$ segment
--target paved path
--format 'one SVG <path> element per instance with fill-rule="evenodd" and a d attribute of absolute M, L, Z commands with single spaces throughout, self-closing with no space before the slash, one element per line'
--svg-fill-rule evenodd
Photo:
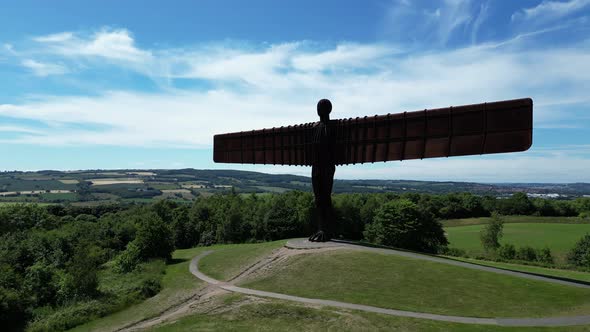
<path fill-rule="evenodd" d="M 530 327 L 549 326 L 566 326 L 590 324 L 590 316 L 575 316 L 559 317 L 537 318 L 485 318 L 454 316 L 444 315 L 389 309 L 357 304 L 336 301 L 301 297 L 277 293 L 244 288 L 235 286 L 230 283 L 216 280 L 209 277 L 198 270 L 198 264 L 200 259 L 214 251 L 206 251 L 192 259 L 189 268 L 191 273 L 201 280 L 225 290 L 245 294 L 279 299 L 304 303 L 329 306 L 397 316 L 469 324 L 509 326 L 526 326 Z M 334 247 L 344 247 L 390 254 L 400 254 L 400 256 L 430 260 L 445 263 L 451 262 L 456 263 L 462 263 L 468 265 L 472 264 L 438 258 L 431 256 L 418 254 L 395 250 L 391 253 L 389 249 L 371 248 L 344 243 L 338 243 L 338 245 L 330 244 L 327 246 Z M 558 280 L 546 278 L 542 279 L 530 278 L 531 279 L 553 282 Z M 518 277 L 537 277 L 529 275 L 518 273 Z M 450 264 L 471 268 L 475 267 L 459 264 Z M 287 247 L 293 247 L 293 242 L 289 241 L 291 245 L 287 244 Z M 311 249 L 310 247 L 306 248 L 297 248 L 299 249 Z M 491 271 L 489 272 L 502 273 L 497 271 Z M 494 269 L 494 270 L 505 271 L 505 270 Z M 489 271 L 486 268 L 481 270 Z"/>

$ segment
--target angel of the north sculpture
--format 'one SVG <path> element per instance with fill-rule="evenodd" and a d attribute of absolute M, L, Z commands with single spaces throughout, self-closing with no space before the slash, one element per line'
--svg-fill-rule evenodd
<path fill-rule="evenodd" d="M 215 135 L 213 157 L 215 162 L 228 163 L 312 166 L 312 183 L 318 217 L 318 231 L 309 237 L 309 241 L 327 241 L 331 238 L 334 220 L 331 195 L 336 165 L 369 163 L 402 160 L 527 151 L 532 144 L 532 98 L 511 100 L 383 115 L 368 116 L 344 119 L 330 120 L 329 115 L 332 109 L 331 102 L 324 98 L 317 103 L 317 112 L 320 118 L 319 122 L 300 124 L 283 127 Z"/>

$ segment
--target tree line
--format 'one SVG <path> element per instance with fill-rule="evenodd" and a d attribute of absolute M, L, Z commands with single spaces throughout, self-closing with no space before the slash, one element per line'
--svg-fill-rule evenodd
<path fill-rule="evenodd" d="M 0 323 L 11 330 L 28 328 L 34 330 L 65 329 L 157 293 L 159 289 L 159 277 L 133 278 L 126 290 L 109 293 L 100 286 L 99 272 L 107 270 L 121 276 L 136 273 L 155 260 L 162 262 L 170 261 L 174 249 L 225 243 L 257 242 L 308 236 L 315 230 L 315 211 L 313 195 L 308 192 L 291 191 L 282 194 L 242 195 L 234 193 L 200 197 L 189 205 L 166 200 L 147 205 L 80 207 L 54 205 L 46 206 L 10 204 L 0 207 Z M 419 194 L 358 194 L 335 194 L 333 200 L 336 219 L 336 237 L 434 253 L 444 250 L 447 243 L 440 219 L 489 216 L 493 213 L 531 215 L 585 216 L 590 212 L 590 199 L 579 199 L 571 201 L 552 201 L 528 198 L 525 194 L 516 194 L 506 200 L 461 193 L 441 195 Z M 59 315 L 61 308 L 70 308 L 70 316 Z M 53 325 L 46 325 L 47 317 L 54 317 Z"/>

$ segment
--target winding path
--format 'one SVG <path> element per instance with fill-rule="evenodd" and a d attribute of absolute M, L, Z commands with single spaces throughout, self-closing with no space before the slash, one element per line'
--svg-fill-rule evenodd
<path fill-rule="evenodd" d="M 371 306 L 336 301 L 301 297 L 277 293 L 238 287 L 229 282 L 225 282 L 213 279 L 199 271 L 198 264 L 200 259 L 212 253 L 214 251 L 206 251 L 192 259 L 189 268 L 191 273 L 200 279 L 212 285 L 231 292 L 298 302 L 303 303 L 336 307 L 397 316 L 467 324 L 532 327 L 549 326 L 566 326 L 590 324 L 590 315 L 584 316 L 574 316 L 539 318 L 485 318 L 453 316 L 389 309 Z M 341 242 L 329 242 L 324 244 L 310 243 L 303 239 L 296 239 L 288 242 L 286 247 L 290 249 L 317 249 L 329 247 L 369 251 L 431 261 L 490 272 L 514 276 L 529 279 L 555 283 L 575 287 L 590 288 L 589 285 L 523 273 L 484 266 L 405 251 L 367 247 Z"/>

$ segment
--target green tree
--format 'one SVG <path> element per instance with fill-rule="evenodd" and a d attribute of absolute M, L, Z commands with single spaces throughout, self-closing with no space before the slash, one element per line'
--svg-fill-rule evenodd
<path fill-rule="evenodd" d="M 136 236 L 134 240 L 128 244 L 126 249 L 116 258 L 116 264 L 120 272 L 128 272 L 134 269 L 138 264 L 151 258 L 163 258 L 167 260 L 171 260 L 171 254 L 174 249 L 174 241 L 172 229 L 153 211 L 142 211 L 144 212 L 135 217 L 135 222 L 137 229 Z"/>
<path fill-rule="evenodd" d="M 133 242 L 136 244 L 140 251 L 140 254 L 143 259 L 154 258 L 163 258 L 167 260 L 171 259 L 171 255 L 174 248 L 173 236 L 171 228 L 155 213 L 151 212 L 146 212 L 138 218 L 136 236 Z"/>
<path fill-rule="evenodd" d="M 480 233 L 480 239 L 482 246 L 487 253 L 494 252 L 500 247 L 499 241 L 503 235 L 503 226 L 504 222 L 502 217 L 497 213 L 493 213 L 490 222 L 484 226 Z"/>
<path fill-rule="evenodd" d="M 567 258 L 568 263 L 574 266 L 579 267 L 590 269 L 590 234 L 587 234 L 581 238 L 576 244 L 572 250 L 568 253 Z"/>
<path fill-rule="evenodd" d="M 264 222 L 265 240 L 274 240 L 288 238 L 297 236 L 301 234 L 300 229 L 297 223 L 297 214 L 296 207 L 287 204 L 285 195 L 273 195 L 272 202 L 272 206 L 264 217 Z"/>
<path fill-rule="evenodd" d="M 373 222 L 367 226 L 364 235 L 368 241 L 379 244 L 401 248 L 432 253 L 436 253 L 448 244 L 441 223 L 434 219 L 432 215 L 419 208 L 416 204 L 409 200 L 405 199 L 398 199 L 386 203 L 377 210 Z"/>

